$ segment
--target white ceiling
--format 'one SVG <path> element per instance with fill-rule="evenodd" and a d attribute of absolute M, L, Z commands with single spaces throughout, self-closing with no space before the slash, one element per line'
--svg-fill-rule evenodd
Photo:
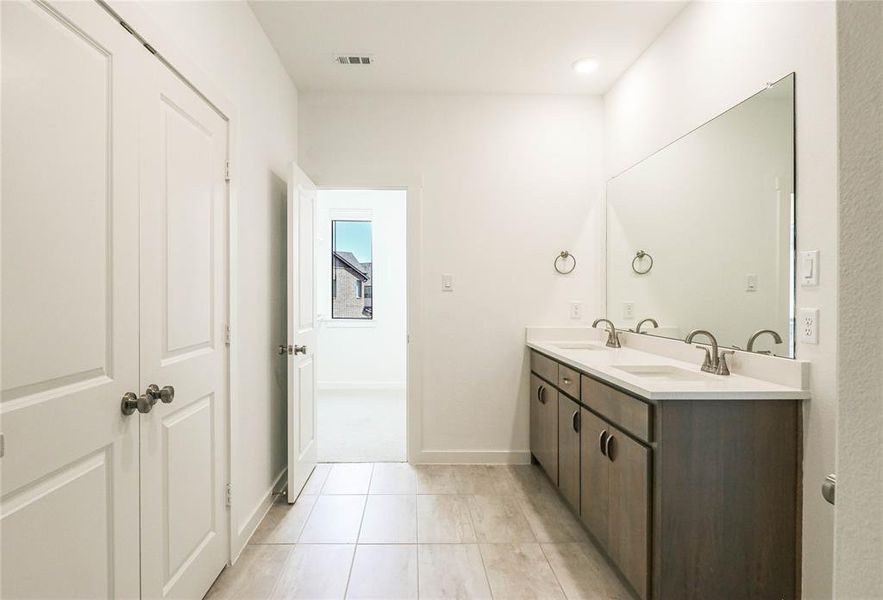
<path fill-rule="evenodd" d="M 479 2 L 467 1 L 405 2 L 275 1 L 251 0 L 250 4 L 300 91 L 440 92 L 594 94 L 604 93 L 627 67 L 645 50 L 685 5 L 684 1 L 510 2 Z M 377 62 L 369 66 L 338 65 L 332 60 L 336 53 L 372 54 Z M 598 58 L 602 66 L 590 76 L 578 76 L 570 67 L 575 60 L 590 55 Z"/>

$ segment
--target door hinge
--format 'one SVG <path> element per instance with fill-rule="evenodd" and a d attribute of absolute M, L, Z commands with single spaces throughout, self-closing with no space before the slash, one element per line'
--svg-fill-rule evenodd
<path fill-rule="evenodd" d="M 225 341 L 225 345 L 229 347 L 231 344 L 232 334 L 231 330 L 231 326 L 229 324 L 225 326 L 225 335 L 224 337 Z"/>
<path fill-rule="evenodd" d="M 226 484 L 225 499 L 225 504 L 228 508 L 232 506 L 232 484 Z"/>
<path fill-rule="evenodd" d="M 230 160 L 226 160 L 225 165 L 225 182 L 230 182 L 231 180 L 231 164 Z"/>

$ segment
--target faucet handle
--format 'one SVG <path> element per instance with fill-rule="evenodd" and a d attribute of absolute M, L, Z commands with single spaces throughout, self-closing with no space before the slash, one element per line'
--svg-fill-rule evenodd
<path fill-rule="evenodd" d="M 726 376 L 730 376 L 730 371 L 727 362 L 727 355 L 733 355 L 736 353 L 732 350 L 721 350 L 719 353 L 719 359 L 717 368 L 715 372 L 719 375 Z"/>
<path fill-rule="evenodd" d="M 703 351 L 704 349 L 705 355 L 701 369 L 704 372 L 715 372 L 715 368 L 712 361 L 710 352 L 708 348 L 704 346 L 699 345 L 695 345 L 694 347 Z"/>

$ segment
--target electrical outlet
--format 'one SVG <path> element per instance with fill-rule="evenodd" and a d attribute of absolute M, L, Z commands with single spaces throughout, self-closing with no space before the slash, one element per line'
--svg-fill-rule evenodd
<path fill-rule="evenodd" d="M 581 306 L 581 302 L 571 302 L 570 307 L 570 319 L 578 320 L 582 318 Z"/>
<path fill-rule="evenodd" d="M 798 310 L 797 327 L 797 331 L 798 341 L 808 344 L 819 344 L 819 335 L 818 331 L 819 323 L 819 308 L 802 308 Z"/>
<path fill-rule="evenodd" d="M 635 310 L 635 302 L 623 302 L 622 307 L 622 318 L 625 319 L 630 320 L 634 318 Z"/>

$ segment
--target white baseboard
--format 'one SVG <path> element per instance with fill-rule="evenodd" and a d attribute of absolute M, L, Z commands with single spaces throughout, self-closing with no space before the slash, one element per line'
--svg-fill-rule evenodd
<path fill-rule="evenodd" d="M 411 462 L 415 464 L 530 464 L 530 451 L 444 451 L 424 450 L 416 453 Z"/>
<path fill-rule="evenodd" d="M 230 564 L 234 564 L 261 522 L 271 507 L 275 493 L 281 488 L 280 483 L 286 481 L 287 471 L 286 466 L 276 477 L 271 485 L 263 495 L 257 505 L 251 512 L 246 520 L 237 528 L 235 544 L 232 549 L 232 554 Z M 235 504 L 235 495 L 233 501 Z"/>
<path fill-rule="evenodd" d="M 317 384 L 317 390 L 335 390 L 340 391 L 363 390 L 371 391 L 404 390 L 406 386 L 404 381 L 344 381 L 340 382 L 328 381 L 319 381 Z"/>

